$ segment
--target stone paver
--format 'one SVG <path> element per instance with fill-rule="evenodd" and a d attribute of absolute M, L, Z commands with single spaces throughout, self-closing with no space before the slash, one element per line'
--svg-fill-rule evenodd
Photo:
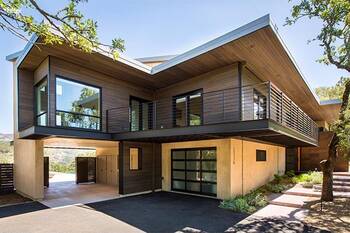
<path fill-rule="evenodd" d="M 299 208 L 303 208 L 308 202 L 316 201 L 320 199 L 316 197 L 298 196 L 299 195 L 280 194 L 273 194 L 269 196 L 269 203 L 271 204 L 289 207 Z"/>

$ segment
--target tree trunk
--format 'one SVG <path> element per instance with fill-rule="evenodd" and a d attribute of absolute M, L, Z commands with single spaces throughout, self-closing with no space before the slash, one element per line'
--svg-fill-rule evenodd
<path fill-rule="evenodd" d="M 337 156 L 337 152 L 338 136 L 334 135 L 331 141 L 329 150 L 328 159 L 320 162 L 320 165 L 323 172 L 322 195 L 321 198 L 322 201 L 333 201 L 333 173 Z"/>
<path fill-rule="evenodd" d="M 322 193 L 321 200 L 326 201 L 333 201 L 333 173 L 337 156 L 337 151 L 340 138 L 338 137 L 337 133 L 344 132 L 344 127 L 345 129 L 344 123 L 346 118 L 345 114 L 348 107 L 350 91 L 350 81 L 346 81 L 344 92 L 342 98 L 342 102 L 339 114 L 339 122 L 335 126 L 335 130 L 334 128 L 335 133 L 333 137 L 329 146 L 328 159 L 320 162 L 320 165 L 323 172 L 323 176 Z"/>

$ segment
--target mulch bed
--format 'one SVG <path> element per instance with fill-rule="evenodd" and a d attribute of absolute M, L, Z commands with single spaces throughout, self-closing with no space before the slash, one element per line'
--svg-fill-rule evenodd
<path fill-rule="evenodd" d="M 0 195 L 0 207 L 3 206 L 15 204 L 18 204 L 27 202 L 32 201 L 31 199 L 24 197 L 14 192 L 15 193 L 5 194 Z"/>

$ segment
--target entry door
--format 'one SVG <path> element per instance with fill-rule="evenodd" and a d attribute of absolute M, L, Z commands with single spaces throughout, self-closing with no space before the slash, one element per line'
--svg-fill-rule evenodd
<path fill-rule="evenodd" d="M 213 196 L 216 196 L 217 192 L 217 175 L 216 148 L 203 148 L 197 149 L 180 149 L 172 150 L 172 159 L 171 163 L 172 175 L 172 185 L 171 183 L 172 190 L 186 192 L 195 193 Z"/>
<path fill-rule="evenodd" d="M 44 187 L 47 187 L 48 189 L 49 185 L 49 157 L 44 157 Z"/>
<path fill-rule="evenodd" d="M 94 157 L 76 157 L 76 182 L 77 184 L 81 183 L 92 182 L 96 182 L 96 158 Z"/>

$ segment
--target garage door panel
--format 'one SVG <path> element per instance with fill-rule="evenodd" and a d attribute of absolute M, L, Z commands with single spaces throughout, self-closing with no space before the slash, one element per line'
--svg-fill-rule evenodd
<path fill-rule="evenodd" d="M 172 158 L 171 162 L 172 170 L 172 190 L 216 196 L 217 190 L 216 184 L 217 180 L 217 176 L 216 171 L 217 171 L 216 156 L 216 148 L 198 148 L 194 149 L 176 149 L 172 150 Z"/>

